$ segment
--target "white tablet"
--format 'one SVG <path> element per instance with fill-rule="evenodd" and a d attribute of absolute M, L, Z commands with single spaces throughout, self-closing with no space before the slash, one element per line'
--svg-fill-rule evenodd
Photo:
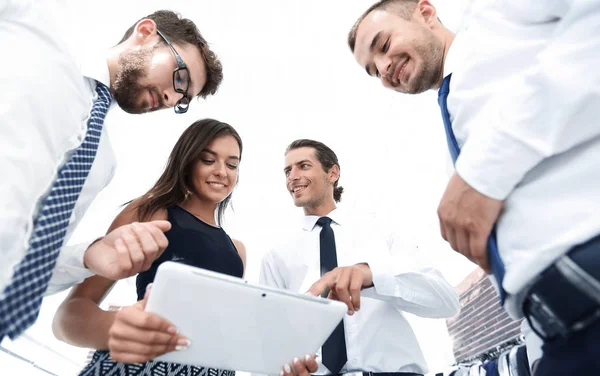
<path fill-rule="evenodd" d="M 347 312 L 347 306 L 340 302 L 247 283 L 241 279 L 173 262 L 165 262 L 159 266 L 146 307 L 147 311 L 153 312 L 167 319 L 177 326 L 181 333 L 192 341 L 188 350 L 170 352 L 155 359 L 159 360 L 229 370 L 274 374 L 278 375 L 285 362 L 290 364 L 293 358 L 315 353 L 322 345 Z"/>

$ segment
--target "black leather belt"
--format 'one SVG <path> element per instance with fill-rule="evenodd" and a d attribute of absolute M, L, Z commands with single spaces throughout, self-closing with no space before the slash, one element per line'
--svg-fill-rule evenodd
<path fill-rule="evenodd" d="M 523 311 L 532 328 L 542 339 L 549 340 L 560 337 L 565 338 L 574 332 L 582 330 L 600 318 L 600 235 L 575 247 L 544 271 L 532 284 L 523 303 Z"/>

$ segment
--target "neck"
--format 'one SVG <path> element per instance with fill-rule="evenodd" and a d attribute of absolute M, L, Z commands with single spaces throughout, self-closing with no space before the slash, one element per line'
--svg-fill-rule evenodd
<path fill-rule="evenodd" d="M 305 216 L 312 215 L 318 216 L 320 217 L 328 215 L 331 212 L 336 209 L 336 205 L 334 200 L 332 199 L 326 201 L 314 207 L 305 207 L 303 208 Z"/>
<path fill-rule="evenodd" d="M 205 201 L 198 199 L 195 195 L 191 194 L 180 206 L 200 219 L 205 222 L 213 226 L 218 227 L 215 218 L 215 213 L 217 205 L 213 203 L 209 203 Z"/>
<path fill-rule="evenodd" d="M 442 61 L 442 65 L 439 79 L 434 89 L 439 89 L 444 78 L 444 71 L 446 60 L 447 55 L 449 50 L 456 35 L 445 27 L 443 27 L 437 32 L 438 36 L 444 45 Z"/>

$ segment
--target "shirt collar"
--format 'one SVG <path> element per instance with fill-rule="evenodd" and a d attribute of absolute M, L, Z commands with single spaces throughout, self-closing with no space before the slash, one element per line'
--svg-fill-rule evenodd
<path fill-rule="evenodd" d="M 96 51 L 92 51 L 77 59 L 83 76 L 97 81 L 105 85 L 110 88 L 110 74 L 106 55 L 106 51 L 100 52 Z"/>
<path fill-rule="evenodd" d="M 445 59 L 444 66 L 444 78 L 450 74 L 454 72 L 454 70 L 458 68 L 461 63 L 467 52 L 467 46 L 464 41 L 462 37 L 459 32 L 455 37 L 449 49 Z"/>
<path fill-rule="evenodd" d="M 307 231 L 312 231 L 315 227 L 318 220 L 321 216 L 308 215 L 303 217 L 303 229 Z M 343 214 L 338 207 L 332 211 L 325 216 L 329 217 L 335 223 L 340 226 L 343 221 Z"/>

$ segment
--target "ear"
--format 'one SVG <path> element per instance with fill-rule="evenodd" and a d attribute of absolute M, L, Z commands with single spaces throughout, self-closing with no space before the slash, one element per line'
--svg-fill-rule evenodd
<path fill-rule="evenodd" d="M 333 184 L 338 180 L 340 176 L 340 172 L 339 167 L 338 165 L 333 165 L 329 170 L 328 174 L 329 176 L 329 181 Z"/>
<path fill-rule="evenodd" d="M 149 19 L 140 20 L 135 27 L 134 32 L 132 35 L 133 41 L 136 45 L 155 44 L 155 40 L 158 38 L 157 31 L 156 33 L 157 28 L 156 24 L 153 20 Z"/>
<path fill-rule="evenodd" d="M 438 22 L 437 12 L 435 8 L 429 0 L 420 0 L 415 10 L 415 13 L 418 13 L 419 18 L 420 18 L 424 21 L 426 25 L 431 26 L 433 23 Z"/>

